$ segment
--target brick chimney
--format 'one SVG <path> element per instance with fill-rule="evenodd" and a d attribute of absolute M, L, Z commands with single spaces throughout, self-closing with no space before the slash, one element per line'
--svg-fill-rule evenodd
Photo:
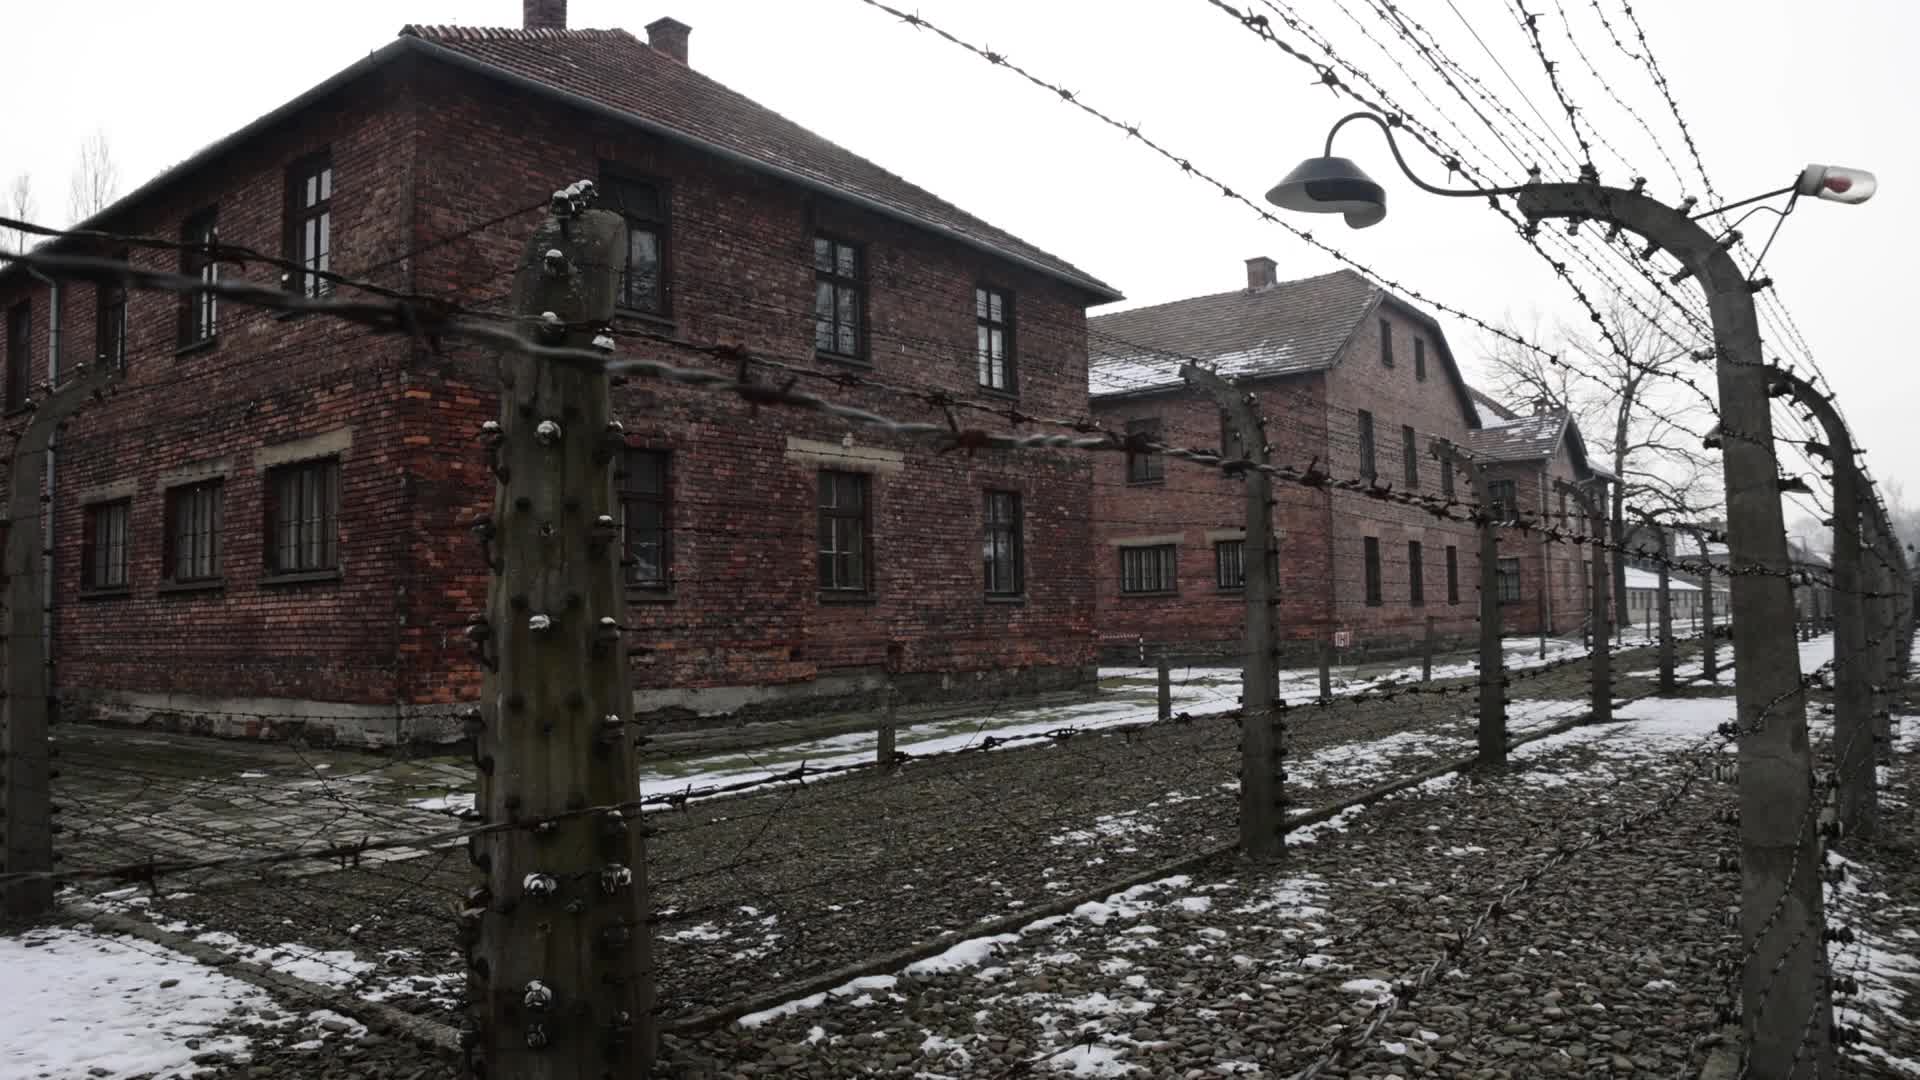
<path fill-rule="evenodd" d="M 691 27 L 670 17 L 663 17 L 647 25 L 648 43 L 655 50 L 683 64 L 689 64 L 689 39 Z"/>
<path fill-rule="evenodd" d="M 565 30 L 567 25 L 566 16 L 567 0 L 523 0 L 523 28 L 529 30 Z"/>
<path fill-rule="evenodd" d="M 1276 262 L 1270 258 L 1261 256 L 1246 259 L 1247 287 L 1250 291 L 1255 291 L 1276 285 Z"/>

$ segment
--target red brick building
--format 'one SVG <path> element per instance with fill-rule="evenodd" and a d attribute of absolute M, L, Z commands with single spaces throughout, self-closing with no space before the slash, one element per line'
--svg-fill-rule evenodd
<path fill-rule="evenodd" d="M 1483 422 L 1465 444 L 1475 457 L 1488 463 L 1495 513 L 1546 522 L 1592 536 L 1600 525 L 1586 518 L 1577 501 L 1555 490 L 1555 480 L 1576 483 L 1606 472 L 1591 462 L 1577 424 L 1565 410 L 1544 409 L 1522 416 L 1477 390 L 1473 394 Z M 1579 634 L 1590 617 L 1592 548 L 1549 540 L 1533 531 L 1501 530 L 1499 542 L 1503 631 L 1512 634 L 1538 634 L 1543 626 L 1550 635 Z"/>
<path fill-rule="evenodd" d="M 160 176 L 85 224 L 92 229 L 254 248 L 357 279 L 497 313 L 548 193 L 584 176 L 629 223 L 620 326 L 742 346 L 813 371 L 922 387 L 1044 415 L 1082 415 L 1086 398 L 1085 307 L 1119 298 L 1103 283 L 702 76 L 688 64 L 688 27 L 662 18 L 643 42 L 621 30 L 566 30 L 564 0 L 527 0 L 523 29 L 406 28 L 393 43 Z M 54 685 L 70 711 L 234 733 L 277 732 L 296 724 L 368 741 L 440 737 L 479 682 L 461 627 L 484 603 L 488 574 L 470 526 L 493 497 L 476 431 L 496 412 L 491 357 L 363 331 L 341 322 L 92 286 L 51 287 L 16 270 L 0 275 L 0 309 L 8 313 L 8 408 L 84 359 L 125 364 L 119 391 L 63 431 L 53 473 Z M 908 696 L 1012 691 L 1087 682 L 1094 658 L 1088 457 L 1048 451 L 939 455 L 827 419 L 633 378 L 614 389 L 629 445 L 619 477 L 626 514 L 632 639 L 654 650 L 635 664 L 641 710 L 715 711 L 866 694 L 891 678 Z M 274 268 L 131 245 L 133 263 L 194 274 L 274 280 Z M 814 382 L 833 399 L 922 420 L 926 404 L 873 387 Z M 629 336 L 622 351 L 692 366 L 700 355 Z M 325 288 L 319 278 L 293 274 L 289 288 Z"/>
<path fill-rule="evenodd" d="M 1443 640 L 1469 635 L 1476 621 L 1477 548 L 1471 528 L 1364 494 L 1365 485 L 1471 500 L 1429 451 L 1435 437 L 1463 444 L 1480 423 L 1444 335 L 1432 317 L 1348 271 L 1277 283 L 1271 259 L 1248 259 L 1246 288 L 1096 317 L 1089 321 L 1093 410 L 1102 425 L 1155 436 L 1170 445 L 1235 450 L 1219 409 L 1180 381 L 1180 364 L 1198 361 L 1255 392 L 1266 420 L 1271 462 L 1328 472 L 1336 483 L 1321 488 L 1276 482 L 1273 521 L 1277 543 L 1277 631 L 1285 651 L 1305 657 L 1330 634 L 1346 631 L 1358 652 L 1392 651 L 1419 639 L 1430 616 Z M 1094 480 L 1096 611 L 1103 646 L 1119 655 L 1146 645 L 1178 652 L 1237 649 L 1243 626 L 1244 495 L 1239 481 L 1200 466 L 1140 454 L 1096 461 Z"/>

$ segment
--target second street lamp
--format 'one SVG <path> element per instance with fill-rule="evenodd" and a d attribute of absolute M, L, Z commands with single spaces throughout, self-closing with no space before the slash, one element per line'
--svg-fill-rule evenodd
<path fill-rule="evenodd" d="M 1765 366 L 1752 295 L 1756 288 L 1720 240 L 1695 221 L 1727 208 L 1692 216 L 1634 191 L 1584 183 L 1532 183 L 1506 188 L 1442 189 L 1418 180 L 1401 156 L 1388 121 L 1369 112 L 1345 116 L 1330 130 L 1324 155 L 1300 164 L 1266 195 L 1283 210 L 1343 213 L 1354 228 L 1375 225 L 1385 217 L 1385 191 L 1348 159 L 1331 157 L 1333 134 L 1349 121 L 1366 118 L 1381 128 L 1403 173 L 1422 190 L 1453 197 L 1511 195 L 1530 223 L 1546 218 L 1597 221 L 1631 230 L 1676 257 L 1707 294 L 1714 333 L 1730 563 L 1760 570 L 1731 576 L 1742 838 L 1742 927 L 1745 956 L 1740 1009 L 1749 1077 L 1779 1080 L 1832 1073 L 1831 1006 L 1827 993 L 1817 835 L 1809 818 L 1819 810 L 1810 784 L 1811 764 L 1798 647 L 1791 632 L 1793 610 Z M 1806 168 L 1792 185 L 1746 202 L 1783 194 L 1856 204 L 1872 196 L 1877 186 L 1870 172 L 1814 165 Z"/>

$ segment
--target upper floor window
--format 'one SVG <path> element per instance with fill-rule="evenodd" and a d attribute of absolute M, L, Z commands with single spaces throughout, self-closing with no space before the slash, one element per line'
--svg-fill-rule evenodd
<path fill-rule="evenodd" d="M 1417 451 L 1417 436 L 1413 427 L 1402 425 L 1402 450 L 1404 462 L 1404 478 L 1406 487 L 1410 490 L 1417 490 L 1419 486 L 1419 465 Z"/>
<path fill-rule="evenodd" d="M 1360 462 L 1360 470 L 1362 478 L 1370 482 L 1377 477 L 1377 467 L 1373 413 L 1367 410 L 1359 410 L 1357 414 L 1358 422 L 1358 438 Z"/>
<path fill-rule="evenodd" d="M 666 588 L 670 583 L 669 452 L 645 449 L 629 449 L 625 452 L 619 483 L 628 584 L 646 588 Z"/>
<path fill-rule="evenodd" d="M 862 473 L 823 469 L 819 474 L 818 519 L 818 553 L 819 587 L 823 591 L 847 594 L 865 594 L 869 589 L 868 512 L 868 476 Z"/>
<path fill-rule="evenodd" d="M 1015 387 L 1012 344 L 1013 299 L 1010 293 L 993 288 L 977 287 L 975 296 L 976 318 L 976 349 L 979 385 L 986 388 L 1011 392 Z"/>
<path fill-rule="evenodd" d="M 31 310 L 29 301 L 21 301 L 12 306 L 7 312 L 6 333 L 5 408 L 9 411 L 24 407 L 27 403 L 30 389 L 31 335 Z"/>
<path fill-rule="evenodd" d="M 1379 322 L 1380 355 L 1382 366 L 1390 368 L 1395 365 L 1393 342 L 1393 325 L 1387 320 L 1382 318 Z"/>
<path fill-rule="evenodd" d="M 1021 496 L 1018 492 L 989 490 L 985 494 L 985 530 L 983 546 L 985 590 L 989 596 L 1018 596 L 1023 590 L 1023 557 Z"/>
<path fill-rule="evenodd" d="M 308 297 L 330 296 L 334 284 L 325 276 L 331 271 L 331 199 L 333 192 L 333 169 L 329 152 L 323 151 L 298 161 L 288 173 L 286 224 L 287 234 L 286 255 L 302 269 L 288 282 L 291 289 Z"/>
<path fill-rule="evenodd" d="M 115 500 L 86 506 L 83 523 L 82 582 L 83 588 L 121 590 L 128 587 L 130 499 Z"/>
<path fill-rule="evenodd" d="M 620 309 L 658 316 L 669 314 L 666 258 L 669 211 L 667 192 L 660 184 L 623 177 L 603 177 L 604 205 L 622 215 L 626 229 L 616 304 Z"/>
<path fill-rule="evenodd" d="M 116 370 L 124 369 L 126 363 L 128 294 L 125 282 L 116 281 L 95 285 L 96 313 L 96 361 L 105 368 Z M 128 262 L 128 252 L 122 251 L 113 256 L 118 262 Z"/>
<path fill-rule="evenodd" d="M 181 256 L 181 274 L 210 285 L 219 279 L 219 268 L 215 248 L 218 243 L 217 213 L 210 207 L 191 215 L 183 229 L 184 246 Z M 180 315 L 179 344 L 184 347 L 212 340 L 216 333 L 217 299 L 211 292 L 183 294 Z"/>
<path fill-rule="evenodd" d="M 1407 545 L 1409 596 L 1410 606 L 1424 606 L 1424 565 L 1423 544 L 1419 541 L 1409 541 Z"/>
<path fill-rule="evenodd" d="M 1129 450 L 1126 456 L 1126 478 L 1128 483 L 1147 483 L 1161 481 L 1164 476 L 1164 459 L 1158 451 L 1143 450 L 1139 451 Z M 1162 432 L 1161 420 L 1157 417 L 1129 419 L 1126 423 L 1126 433 L 1129 437 L 1138 436 L 1150 441 L 1159 442 Z"/>
<path fill-rule="evenodd" d="M 1459 604 L 1458 554 L 1456 546 L 1448 545 L 1445 549 L 1445 563 L 1447 604 Z"/>
<path fill-rule="evenodd" d="M 1455 471 L 1455 465 L 1452 460 L 1442 457 L 1440 461 L 1440 468 L 1441 492 L 1443 497 L 1450 500 L 1454 497 L 1456 488 Z"/>
<path fill-rule="evenodd" d="M 1489 510 L 1494 519 L 1500 521 L 1510 521 L 1518 517 L 1516 483 L 1511 479 L 1497 479 L 1489 482 L 1488 488 L 1492 504 Z"/>
<path fill-rule="evenodd" d="M 865 302 L 862 252 L 856 245 L 817 235 L 814 240 L 815 300 L 815 345 L 818 352 L 839 358 L 858 360 L 864 358 L 862 327 Z"/>
<path fill-rule="evenodd" d="M 1414 373 L 1417 380 L 1423 381 L 1427 378 L 1426 359 L 1426 344 L 1423 338 L 1415 338 L 1413 342 L 1414 358 Z"/>
<path fill-rule="evenodd" d="M 277 574 L 317 572 L 338 569 L 339 458 L 329 457 L 276 467 L 267 473 L 267 570 Z"/>
<path fill-rule="evenodd" d="M 1382 582 L 1382 573 L 1379 542 L 1376 537 L 1369 536 L 1363 539 L 1364 602 L 1368 606 L 1379 606 L 1383 603 Z"/>

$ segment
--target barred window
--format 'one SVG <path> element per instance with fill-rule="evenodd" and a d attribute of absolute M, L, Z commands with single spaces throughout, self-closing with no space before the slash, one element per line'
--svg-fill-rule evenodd
<path fill-rule="evenodd" d="M 129 534 L 131 499 L 123 499 L 91 505 L 85 508 L 83 528 L 82 586 L 89 589 L 114 590 L 127 588 L 129 581 Z"/>
<path fill-rule="evenodd" d="M 1377 465 L 1373 414 L 1367 410 L 1359 410 L 1357 414 L 1358 426 L 1358 443 L 1360 459 L 1360 469 L 1362 478 L 1371 481 L 1377 477 Z"/>
<path fill-rule="evenodd" d="M 1395 364 L 1393 342 L 1393 325 L 1387 320 L 1382 318 L 1379 322 L 1380 340 L 1380 357 L 1383 367 L 1392 368 Z"/>
<path fill-rule="evenodd" d="M 1402 425 L 1402 448 L 1404 464 L 1404 478 L 1407 489 L 1416 491 L 1419 486 L 1419 466 L 1417 450 L 1417 436 L 1414 427 Z"/>
<path fill-rule="evenodd" d="M 1223 540 L 1215 543 L 1216 582 L 1217 588 L 1224 591 L 1241 590 L 1245 588 L 1244 540 Z"/>
<path fill-rule="evenodd" d="M 985 591 L 990 596 L 1018 596 L 1023 590 L 1022 506 L 1020 493 L 988 490 L 985 494 L 983 552 Z"/>
<path fill-rule="evenodd" d="M 1459 604 L 1459 588 L 1457 547 L 1453 545 L 1448 545 L 1445 550 L 1447 603 L 1451 605 Z"/>
<path fill-rule="evenodd" d="M 1490 512 L 1495 520 L 1502 521 L 1514 520 L 1518 515 L 1516 482 L 1510 478 L 1489 481 L 1489 494 L 1492 501 Z"/>
<path fill-rule="evenodd" d="M 99 365 L 112 370 L 123 370 L 126 362 L 128 302 L 128 290 L 123 282 L 117 281 L 95 285 L 96 313 L 96 358 Z M 112 256 L 124 264 L 130 258 L 127 252 L 121 251 Z"/>
<path fill-rule="evenodd" d="M 1121 580 L 1121 593 L 1128 594 L 1169 593 L 1177 590 L 1177 568 L 1176 544 L 1120 548 Z"/>
<path fill-rule="evenodd" d="M 164 563 L 168 580 L 177 583 L 211 581 L 221 577 L 221 513 L 223 498 L 222 482 L 216 480 L 171 488 L 166 494 Z"/>
<path fill-rule="evenodd" d="M 267 568 L 272 574 L 301 573 L 338 569 L 339 565 L 338 538 L 339 458 L 329 457 L 273 468 L 267 475 Z"/>
<path fill-rule="evenodd" d="M 1417 380 L 1423 381 L 1427 378 L 1426 357 L 1426 344 L 1423 338 L 1415 338 L 1413 342 L 1414 352 L 1414 373 Z"/>

